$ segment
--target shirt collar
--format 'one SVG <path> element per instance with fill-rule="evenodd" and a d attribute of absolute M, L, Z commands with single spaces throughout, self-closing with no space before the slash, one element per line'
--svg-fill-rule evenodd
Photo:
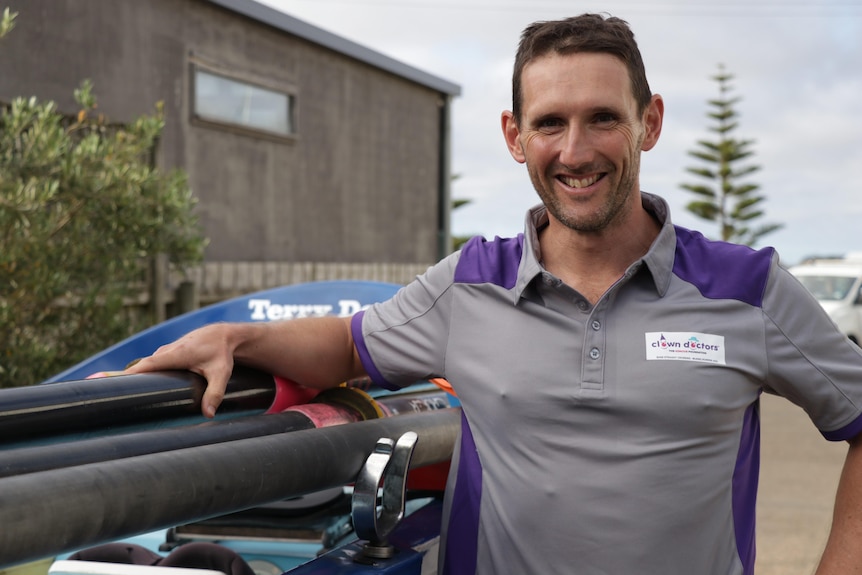
<path fill-rule="evenodd" d="M 645 208 L 661 225 L 660 231 L 647 253 L 641 259 L 651 274 L 658 293 L 662 297 L 666 294 L 671 281 L 676 248 L 676 232 L 671 220 L 669 206 L 664 199 L 656 195 L 642 192 L 642 200 Z"/>
<path fill-rule="evenodd" d="M 667 291 L 671 280 L 676 241 L 676 233 L 670 217 L 670 209 L 665 200 L 654 194 L 641 192 L 643 207 L 661 224 L 660 232 L 645 255 L 630 266 L 630 271 L 644 264 L 653 279 L 658 294 L 663 297 Z M 514 302 L 516 304 L 535 277 L 543 273 L 541 247 L 538 238 L 539 231 L 549 224 L 547 209 L 542 203 L 528 210 L 525 223 L 524 247 L 519 267 L 518 278 L 513 290 Z"/>

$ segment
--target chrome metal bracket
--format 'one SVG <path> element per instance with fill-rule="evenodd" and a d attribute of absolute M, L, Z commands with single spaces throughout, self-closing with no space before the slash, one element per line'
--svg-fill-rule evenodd
<path fill-rule="evenodd" d="M 367 459 L 356 480 L 353 493 L 351 514 L 357 538 L 368 541 L 363 550 L 365 557 L 383 559 L 391 557 L 394 553 L 394 549 L 388 542 L 388 536 L 404 516 L 407 472 L 418 437 L 415 432 L 406 432 L 395 442 L 389 438 L 379 439 L 374 450 Z M 378 497 L 382 482 L 382 496 Z"/>

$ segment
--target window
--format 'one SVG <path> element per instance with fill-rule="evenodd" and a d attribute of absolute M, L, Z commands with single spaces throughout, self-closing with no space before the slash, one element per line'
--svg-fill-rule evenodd
<path fill-rule="evenodd" d="M 845 299 L 856 280 L 856 276 L 814 275 L 800 275 L 797 276 L 800 281 L 816 299 L 823 301 L 839 301 Z"/>
<path fill-rule="evenodd" d="M 193 105 L 194 117 L 201 120 L 236 126 L 291 137 L 295 132 L 293 119 L 294 95 L 241 81 L 195 67 L 194 72 L 194 100 Z"/>

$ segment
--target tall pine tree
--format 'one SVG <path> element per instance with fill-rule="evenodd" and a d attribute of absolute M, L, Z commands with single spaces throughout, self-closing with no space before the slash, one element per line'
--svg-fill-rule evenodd
<path fill-rule="evenodd" d="M 709 129 L 717 135 L 717 141 L 699 140 L 697 148 L 687 153 L 703 162 L 703 166 L 685 168 L 688 172 L 702 178 L 705 182 L 697 184 L 684 183 L 680 186 L 699 197 L 687 205 L 688 210 L 702 219 L 719 223 L 720 239 L 752 246 L 763 236 L 781 228 L 782 224 L 766 224 L 753 227 L 753 222 L 765 215 L 762 206 L 765 196 L 756 193 L 760 185 L 744 181 L 746 177 L 760 169 L 758 165 L 740 163 L 754 154 L 751 148 L 753 141 L 736 139 L 732 134 L 739 124 L 735 106 L 741 98 L 731 96 L 732 88 L 729 83 L 734 77 L 725 71 L 723 65 L 719 65 L 719 73 L 711 78 L 719 84 L 719 98 L 707 101 L 710 107 L 707 116 L 715 122 Z"/>

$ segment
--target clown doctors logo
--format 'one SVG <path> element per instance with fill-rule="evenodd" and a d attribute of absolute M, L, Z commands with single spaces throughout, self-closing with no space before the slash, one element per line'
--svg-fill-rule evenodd
<path fill-rule="evenodd" d="M 649 332 L 645 334 L 646 360 L 671 360 L 692 361 L 725 365 L 725 344 L 723 336 L 708 334 L 688 332 Z"/>

